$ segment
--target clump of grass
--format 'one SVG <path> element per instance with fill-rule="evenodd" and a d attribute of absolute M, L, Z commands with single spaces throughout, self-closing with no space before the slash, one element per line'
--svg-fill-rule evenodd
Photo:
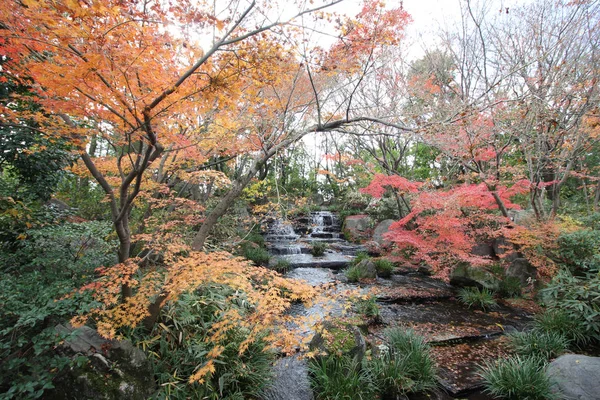
<path fill-rule="evenodd" d="M 520 297 L 522 292 L 522 285 L 520 279 L 516 277 L 508 276 L 501 280 L 499 284 L 499 289 L 498 293 L 503 297 L 507 298 Z"/>
<path fill-rule="evenodd" d="M 458 298 L 460 302 L 466 305 L 470 308 L 477 308 L 486 311 L 497 307 L 497 303 L 494 298 L 493 294 L 490 290 L 485 288 L 481 289 L 477 288 L 469 287 L 460 290 L 458 294 Z"/>
<path fill-rule="evenodd" d="M 509 336 L 510 344 L 520 356 L 538 357 L 546 361 L 565 353 L 569 346 L 569 340 L 563 334 L 556 332 L 539 332 L 535 331 L 513 333 Z"/>
<path fill-rule="evenodd" d="M 394 264 L 390 261 L 386 259 L 376 259 L 374 262 L 378 276 L 385 278 L 387 278 L 391 276 L 394 269 Z"/>
<path fill-rule="evenodd" d="M 485 391 L 494 397 L 510 400 L 537 400 L 554 399 L 556 398 L 551 391 L 551 382 L 545 371 L 545 363 L 537 357 L 526 357 L 514 356 L 508 358 L 486 363 L 479 374 L 484 380 Z"/>
<path fill-rule="evenodd" d="M 275 264 L 271 268 L 276 271 L 282 274 L 283 274 L 287 273 L 290 269 L 290 263 L 287 259 L 278 258 Z"/>
<path fill-rule="evenodd" d="M 377 387 L 384 398 L 397 398 L 406 393 L 422 391 L 434 388 L 436 384 L 435 369 L 429 346 L 425 343 L 422 337 L 416 335 L 413 331 L 396 328 L 387 330 L 385 332 L 390 349 L 371 361 L 370 366 Z"/>
<path fill-rule="evenodd" d="M 361 279 L 363 278 L 363 274 L 361 268 L 359 268 L 355 265 L 350 267 L 345 271 L 345 273 L 347 278 L 349 282 L 357 282 Z"/>
<path fill-rule="evenodd" d="M 264 238 L 261 234 L 257 233 L 250 233 L 246 238 L 247 241 L 252 242 L 260 246 L 260 247 L 264 247 L 265 243 L 265 239 Z"/>
<path fill-rule="evenodd" d="M 586 333 L 585 328 L 580 321 L 572 317 L 565 311 L 557 309 L 549 309 L 535 317 L 535 321 L 534 330 L 538 332 L 551 333 L 556 333 L 565 337 L 569 342 L 577 344 L 584 344 L 589 341 L 589 337 Z"/>
<path fill-rule="evenodd" d="M 248 259 L 252 261 L 257 265 L 262 266 L 267 265 L 270 258 L 268 251 L 266 249 L 258 247 L 253 247 L 248 245 L 243 247 L 243 256 Z"/>
<path fill-rule="evenodd" d="M 362 316 L 366 319 L 376 322 L 380 321 L 381 317 L 380 312 L 380 308 L 376 301 L 376 298 L 373 296 L 369 296 L 371 297 L 358 299 L 355 304 L 356 312 Z"/>
<path fill-rule="evenodd" d="M 311 250 L 311 254 L 315 257 L 320 257 L 324 255 L 325 251 L 327 248 L 327 244 L 323 242 L 314 242 L 312 245 Z"/>
<path fill-rule="evenodd" d="M 351 263 L 352 266 L 357 265 L 361 262 L 365 260 L 367 260 L 371 258 L 368 254 L 368 253 L 362 251 L 357 253 Z"/>
<path fill-rule="evenodd" d="M 323 357 L 313 360 L 309 363 L 310 381 L 317 400 L 344 399 L 348 399 L 370 400 L 375 398 L 376 388 L 369 370 L 365 368 L 351 358 L 331 356 L 329 357 Z"/>

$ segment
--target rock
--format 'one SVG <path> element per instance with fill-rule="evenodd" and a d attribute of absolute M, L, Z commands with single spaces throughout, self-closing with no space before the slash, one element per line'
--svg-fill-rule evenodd
<path fill-rule="evenodd" d="M 325 201 L 324 196 L 318 193 L 316 193 L 312 195 L 311 199 L 313 204 L 317 206 L 320 206 L 324 205 Z"/>
<path fill-rule="evenodd" d="M 360 276 L 364 279 L 372 279 L 376 278 L 377 274 L 377 270 L 375 265 L 374 262 L 369 259 L 365 259 L 358 263 L 355 267 L 356 268 L 361 271 Z"/>
<path fill-rule="evenodd" d="M 357 363 L 361 362 L 366 352 L 366 342 L 359 328 L 348 322 L 336 319 L 323 322 L 315 335 L 312 339 L 309 345 L 310 350 L 319 353 L 319 355 L 337 354 L 352 357 Z"/>
<path fill-rule="evenodd" d="M 493 290 L 498 290 L 499 286 L 499 281 L 494 275 L 482 268 L 474 268 L 464 263 L 458 265 L 450 275 L 450 284 L 459 287 L 472 287 L 487 288 Z"/>
<path fill-rule="evenodd" d="M 390 245 L 391 241 L 383 237 L 383 234 L 388 232 L 390 225 L 396 221 L 391 219 L 387 219 L 382 221 L 374 228 L 373 233 L 373 241 L 374 241 L 381 245 Z"/>
<path fill-rule="evenodd" d="M 127 399 L 140 400 L 149 398 L 155 390 L 155 383 L 153 377 L 153 370 L 144 353 L 133 345 L 129 340 L 108 340 L 103 338 L 93 329 L 86 326 L 76 329 L 59 325 L 56 329 L 59 334 L 67 336 L 59 351 L 74 358 L 82 355 L 88 358 L 85 362 L 75 364 L 61 373 L 54 381 L 55 388 L 48 393 L 47 399 L 71 399 L 75 400 L 86 399 Z"/>
<path fill-rule="evenodd" d="M 492 244 L 484 243 L 478 243 L 472 247 L 471 252 L 474 255 L 490 258 L 491 258 L 495 255 L 494 250 Z"/>
<path fill-rule="evenodd" d="M 508 211 L 509 217 L 514 223 L 518 225 L 525 226 L 529 225 L 529 223 L 535 219 L 535 215 L 533 211 L 529 210 L 518 210 L 512 209 Z"/>
<path fill-rule="evenodd" d="M 506 238 L 502 237 L 498 237 L 493 240 L 492 243 L 493 250 L 496 257 L 500 258 L 506 262 L 511 263 L 517 258 L 519 258 L 519 253 L 514 249 L 514 245 L 507 240 Z"/>
<path fill-rule="evenodd" d="M 516 258 L 509 266 L 506 271 L 506 277 L 515 277 L 520 280 L 522 285 L 527 284 L 528 280 L 536 277 L 536 270 L 526 259 L 522 258 Z"/>
<path fill-rule="evenodd" d="M 369 239 L 369 231 L 372 224 L 372 220 L 369 216 L 365 214 L 355 215 L 346 217 L 343 231 L 346 236 L 346 239 L 352 241 L 363 241 Z"/>
<path fill-rule="evenodd" d="M 286 357 L 277 361 L 273 368 L 274 377 L 270 385 L 261 397 L 264 400 L 313 400 L 313 394 L 308 375 L 308 367 L 307 362 L 296 357 Z"/>
<path fill-rule="evenodd" d="M 582 355 L 568 354 L 559 357 L 550 364 L 547 370 L 547 374 L 554 382 L 552 389 L 561 399 L 570 400 L 600 400 L 600 357 L 590 357 Z"/>

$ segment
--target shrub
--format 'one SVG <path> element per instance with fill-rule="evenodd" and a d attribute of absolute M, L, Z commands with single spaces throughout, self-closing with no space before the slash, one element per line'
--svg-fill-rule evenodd
<path fill-rule="evenodd" d="M 590 340 L 589 339 L 584 326 L 580 320 L 572 318 L 566 311 L 559 309 L 547 309 L 544 313 L 536 315 L 535 320 L 534 331 L 541 333 L 554 333 L 565 337 L 570 343 L 583 344 Z"/>
<path fill-rule="evenodd" d="M 385 335 L 389 344 L 392 353 L 399 355 L 405 358 L 406 368 L 409 378 L 415 381 L 419 388 L 414 390 L 424 390 L 435 384 L 435 368 L 433 360 L 430 354 L 430 347 L 425 341 L 423 337 L 416 334 L 411 330 L 405 330 L 398 328 L 393 328 L 385 331 Z"/>
<path fill-rule="evenodd" d="M 370 371 L 348 357 L 328 356 L 330 357 L 321 357 L 315 360 L 311 360 L 309 364 L 310 380 L 317 400 L 351 400 L 355 399 L 368 400 L 375 398 L 375 386 Z"/>
<path fill-rule="evenodd" d="M 556 332 L 541 332 L 533 330 L 528 332 L 520 332 L 509 335 L 511 345 L 520 356 L 539 357 L 546 361 L 556 357 L 564 353 L 569 348 L 569 340 L 563 334 Z"/>
<path fill-rule="evenodd" d="M 379 321 L 381 317 L 380 314 L 380 309 L 378 305 L 374 296 L 371 296 L 367 298 L 358 299 L 355 305 L 357 313 L 364 317 L 365 319 L 369 319 L 375 321 Z"/>
<path fill-rule="evenodd" d="M 353 260 L 352 259 L 351 266 L 353 266 L 358 264 L 362 261 L 367 260 L 371 258 L 366 252 L 361 251 L 359 252 L 358 252 Z"/>
<path fill-rule="evenodd" d="M 558 240 L 558 251 L 560 259 L 572 272 L 579 270 L 585 271 L 591 269 L 597 269 L 600 264 L 600 256 L 599 252 L 600 246 L 600 231 L 594 230 L 583 229 L 574 232 L 561 234 Z"/>
<path fill-rule="evenodd" d="M 460 302 L 466 305 L 470 308 L 478 308 L 485 311 L 495 308 L 497 305 L 496 301 L 493 296 L 493 294 L 490 290 L 485 288 L 483 289 L 468 287 L 470 288 L 464 288 L 459 291 L 458 298 Z"/>
<path fill-rule="evenodd" d="M 345 271 L 345 273 L 347 278 L 349 282 L 357 282 L 361 279 L 363 278 L 363 273 L 361 268 L 359 268 L 355 265 L 350 267 Z"/>
<path fill-rule="evenodd" d="M 547 287 L 541 291 L 544 301 L 550 309 L 558 310 L 567 315 L 559 316 L 563 320 L 568 320 L 570 324 L 575 324 L 582 327 L 582 331 L 576 329 L 577 337 L 571 335 L 576 342 L 581 343 L 591 339 L 600 340 L 600 273 L 597 272 L 593 273 L 589 272 L 577 277 L 568 271 L 563 270 L 558 273 Z M 564 333 L 569 337 L 568 331 Z"/>
<path fill-rule="evenodd" d="M 287 273 L 290 269 L 290 263 L 287 259 L 278 258 L 276 264 L 271 268 L 274 270 L 282 274 L 283 274 Z"/>
<path fill-rule="evenodd" d="M 487 362 L 483 367 L 479 374 L 483 379 L 486 392 L 495 397 L 510 400 L 531 400 L 554 399 L 555 397 L 550 390 L 551 382 L 545 371 L 545 363 L 538 358 L 532 357 L 526 357 L 515 356 L 505 359 L 500 359 L 494 362 Z"/>
<path fill-rule="evenodd" d="M 250 233 L 246 238 L 246 240 L 254 243 L 260 246 L 260 247 L 264 247 L 265 243 L 265 239 L 264 238 L 261 234 L 257 233 Z"/>
<path fill-rule="evenodd" d="M 316 257 L 320 257 L 324 255 L 325 251 L 328 247 L 326 243 L 322 242 L 313 242 L 312 245 L 311 250 L 311 254 Z"/>
<path fill-rule="evenodd" d="M 521 280 L 517 277 L 508 276 L 501 280 L 499 284 L 499 289 L 498 293 L 503 297 L 509 297 L 507 298 L 518 297 L 522 294 L 522 289 Z"/>
<path fill-rule="evenodd" d="M 394 264 L 390 261 L 386 259 L 378 259 L 374 261 L 378 276 L 386 278 L 391 276 L 394 269 Z"/>
<path fill-rule="evenodd" d="M 243 247 L 243 253 L 244 257 L 252 261 L 259 266 L 263 266 L 267 264 L 270 258 L 268 251 L 266 249 L 258 247 L 253 247 L 249 245 Z"/>

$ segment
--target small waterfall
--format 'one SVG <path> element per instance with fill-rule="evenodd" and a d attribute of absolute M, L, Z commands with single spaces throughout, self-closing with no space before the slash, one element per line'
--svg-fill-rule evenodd
<path fill-rule="evenodd" d="M 272 242 L 287 242 L 296 241 L 301 235 L 296 234 L 294 230 L 292 225 L 288 222 L 280 220 L 276 220 L 269 228 L 268 232 L 265 236 L 265 240 Z"/>
<path fill-rule="evenodd" d="M 312 228 L 309 237 L 319 239 L 339 239 L 341 236 L 340 232 L 341 230 L 341 225 L 337 216 L 329 211 L 319 211 L 311 213 Z"/>

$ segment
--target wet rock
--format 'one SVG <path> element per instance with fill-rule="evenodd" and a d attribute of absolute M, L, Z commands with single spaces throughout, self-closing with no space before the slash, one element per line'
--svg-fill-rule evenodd
<path fill-rule="evenodd" d="M 324 197 L 320 194 L 318 193 L 314 193 L 316 194 L 313 194 L 311 199 L 313 204 L 318 206 L 322 206 L 325 202 L 325 201 Z"/>
<path fill-rule="evenodd" d="M 526 259 L 522 258 L 517 258 L 510 264 L 506 271 L 506 277 L 514 277 L 520 280 L 522 285 L 525 285 L 530 278 L 533 279 L 536 275 L 536 270 Z"/>
<path fill-rule="evenodd" d="M 270 386 L 265 391 L 265 393 L 260 397 L 264 400 L 313 400 L 313 394 L 308 375 L 308 366 L 306 360 L 302 360 L 297 357 L 286 357 L 277 361 L 273 368 L 274 377 Z"/>
<path fill-rule="evenodd" d="M 365 259 L 357 264 L 355 268 L 359 270 L 361 278 L 366 279 L 372 279 L 376 278 L 377 274 L 376 266 L 375 266 L 374 262 L 369 259 Z"/>
<path fill-rule="evenodd" d="M 559 357 L 550 364 L 547 370 L 547 374 L 554 381 L 553 390 L 560 398 L 567 400 L 600 400 L 600 361 L 600 357 L 591 357 L 573 354 L 568 354 Z"/>
<path fill-rule="evenodd" d="M 88 357 L 85 362 L 74 364 L 55 379 L 54 383 L 55 387 L 48 395 L 47 399 L 71 399 L 75 400 L 88 399 L 125 399 L 140 400 L 149 398 L 155 390 L 155 385 L 152 368 L 143 351 L 137 348 L 128 340 L 108 340 L 103 338 L 93 329 L 85 326 L 77 329 L 60 325 L 56 329 L 59 334 L 68 335 L 59 351 L 74 358 L 78 356 Z"/>
<path fill-rule="evenodd" d="M 373 241 L 377 242 L 380 245 L 387 245 L 391 243 L 388 239 L 383 238 L 384 233 L 387 233 L 391 224 L 395 222 L 395 221 L 391 219 L 387 219 L 382 221 L 374 228 L 373 233 Z"/>
<path fill-rule="evenodd" d="M 473 287 L 486 288 L 494 290 L 498 290 L 499 282 L 495 276 L 489 272 L 481 268 L 475 268 L 465 264 L 458 265 L 450 275 L 450 284 L 459 287 Z"/>
<path fill-rule="evenodd" d="M 337 319 L 323 322 L 315 335 L 312 339 L 309 345 L 310 350 L 316 352 L 320 355 L 338 354 L 351 357 L 359 364 L 362 360 L 366 352 L 366 342 L 359 328 L 347 322 Z"/>

